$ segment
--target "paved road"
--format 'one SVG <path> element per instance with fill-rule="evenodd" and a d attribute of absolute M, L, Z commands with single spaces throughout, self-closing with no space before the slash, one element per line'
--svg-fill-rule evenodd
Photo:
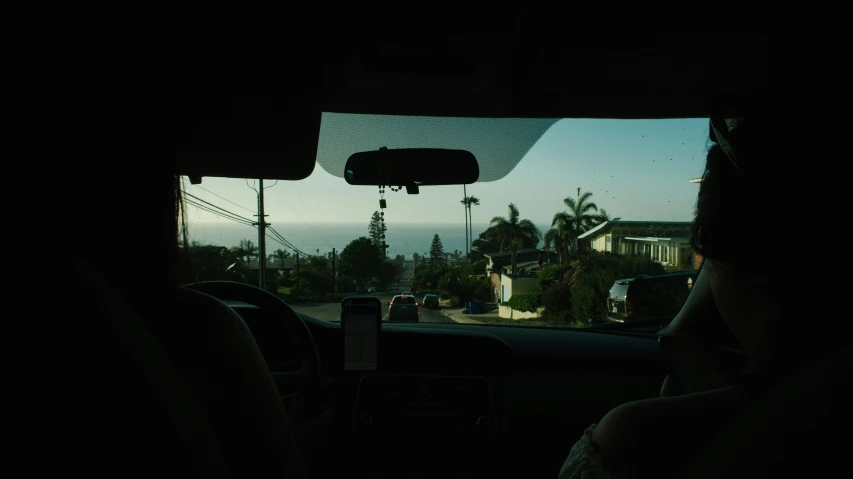
<path fill-rule="evenodd" d="M 313 317 L 319 319 L 329 321 L 339 321 L 340 317 L 341 307 L 339 303 L 295 303 L 289 305 L 296 311 Z M 420 308 L 420 322 L 441 323 L 454 323 L 456 322 L 436 310 Z M 388 308 L 387 304 L 394 295 L 390 293 L 379 293 L 375 295 L 382 302 L 383 308 L 383 321 L 388 321 Z"/>
<path fill-rule="evenodd" d="M 298 312 L 323 320 L 330 321 L 339 321 L 341 308 L 339 303 L 295 303 L 290 306 Z M 441 313 L 440 311 L 420 308 L 420 322 L 441 323 L 454 323 L 456 322 Z M 404 264 L 404 270 L 398 283 L 398 289 L 401 291 L 406 291 L 410 289 L 414 275 L 412 261 L 406 261 Z M 390 302 L 395 293 L 378 293 L 370 295 L 377 297 L 382 302 L 383 308 L 383 321 L 388 321 L 388 307 L 386 303 Z M 422 295 L 414 295 L 421 300 Z"/>

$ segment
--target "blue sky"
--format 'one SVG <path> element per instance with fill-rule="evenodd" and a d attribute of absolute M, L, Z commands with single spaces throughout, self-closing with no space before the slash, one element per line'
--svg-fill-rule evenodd
<path fill-rule="evenodd" d="M 703 168 L 707 137 L 707 119 L 635 120 L 564 119 L 558 121 L 546 131 L 508 175 L 497 181 L 468 185 L 468 194 L 480 198 L 481 205 L 473 209 L 474 224 L 487 223 L 494 215 L 506 216 L 508 203 L 513 202 L 520 208 L 521 216 L 539 224 L 549 224 L 554 214 L 565 209 L 562 198 L 576 196 L 576 187 L 593 193 L 592 200 L 612 216 L 629 220 L 690 221 L 699 185 L 689 183 L 688 179 L 700 176 Z M 376 187 L 359 187 L 347 185 L 344 179 L 329 174 L 318 164 L 310 178 L 296 182 L 281 181 L 265 191 L 265 207 L 271 223 L 367 223 L 373 211 L 378 209 L 378 192 Z M 433 224 L 464 223 L 461 186 L 423 187 L 419 195 L 387 192 L 386 223 Z M 189 193 L 245 217 L 252 217 L 250 211 L 256 207 L 257 197 L 248 180 L 205 177 L 201 186 L 188 186 Z M 190 207 L 190 223 L 230 221 Z"/>

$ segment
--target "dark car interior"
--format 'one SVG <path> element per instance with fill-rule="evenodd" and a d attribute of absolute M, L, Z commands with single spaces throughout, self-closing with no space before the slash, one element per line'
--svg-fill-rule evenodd
<path fill-rule="evenodd" d="M 587 427 L 620 403 L 657 396 L 668 370 L 657 339 L 662 334 L 682 331 L 720 345 L 731 342 L 720 327 L 702 271 L 677 317 L 661 332 L 558 330 L 458 324 L 382 324 L 377 372 L 344 371 L 341 325 L 300 314 L 257 288 L 224 284 L 185 284 L 177 280 L 181 259 L 174 251 L 174 176 L 260 178 L 298 181 L 313 171 L 321 112 L 498 117 L 677 118 L 748 115 L 768 88 L 769 36 L 758 33 L 634 33 L 626 35 L 547 34 L 524 16 L 502 31 L 455 31 L 393 35 L 386 29 L 322 46 L 301 44 L 282 70 L 259 76 L 265 94 L 241 97 L 242 88 L 207 88 L 203 80 L 189 91 L 157 91 L 150 97 L 122 93 L 120 105 L 105 105 L 114 120 L 101 131 L 109 154 L 135 153 L 128 169 L 78 172 L 72 200 L 100 211 L 97 217 L 76 219 L 76 228 L 104 232 L 101 241 L 77 238 L 75 303 L 90 305 L 75 358 L 78 427 L 87 432 L 68 451 L 70 465 L 89 476 L 147 477 L 165 474 L 187 477 L 492 477 L 555 478 L 570 448 Z M 718 444 L 713 460 L 721 477 L 730 477 L 740 450 L 731 442 Z M 778 460 L 779 448 L 751 458 L 757 472 Z M 432 415 L 421 415 L 409 405 L 429 396 L 437 406 Z M 751 425 L 743 441 L 768 433 L 765 426 Z M 144 231 L 121 221 L 129 217 L 152 226 Z M 115 264 L 128 261 L 146 266 L 129 271 Z M 120 195 L 103 193 L 107 184 L 120 184 Z M 789 406 L 820 411 L 826 403 Z"/>

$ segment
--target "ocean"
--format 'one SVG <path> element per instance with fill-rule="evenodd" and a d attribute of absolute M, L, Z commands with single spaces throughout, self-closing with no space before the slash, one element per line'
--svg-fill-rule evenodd
<path fill-rule="evenodd" d="M 271 226 L 288 241 L 307 254 L 319 254 L 324 255 L 336 248 L 339 253 L 350 242 L 360 236 L 368 236 L 368 225 L 360 223 L 275 223 Z M 386 239 L 388 246 L 388 256 L 392 258 L 399 254 L 411 259 L 413 253 L 428 254 L 434 234 L 439 234 L 445 252 L 465 251 L 465 223 L 458 224 L 400 224 L 387 226 Z M 247 239 L 258 245 L 258 231 L 253 227 L 231 222 L 199 222 L 188 224 L 189 240 L 208 245 L 237 246 L 242 239 Z M 289 249 L 268 237 L 267 242 L 267 255 L 278 249 Z M 473 232 L 475 238 L 489 226 L 486 224 L 474 225 Z M 543 233 L 548 230 L 546 225 L 538 225 Z"/>

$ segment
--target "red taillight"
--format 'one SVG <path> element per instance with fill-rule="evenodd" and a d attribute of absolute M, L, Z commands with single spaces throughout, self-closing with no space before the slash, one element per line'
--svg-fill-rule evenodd
<path fill-rule="evenodd" d="M 419 306 L 419 303 L 417 302 L 414 303 L 416 304 L 414 305 Z"/>
<path fill-rule="evenodd" d="M 390 306 L 391 305 L 395 304 L 392 302 L 394 301 L 390 302 Z"/>

